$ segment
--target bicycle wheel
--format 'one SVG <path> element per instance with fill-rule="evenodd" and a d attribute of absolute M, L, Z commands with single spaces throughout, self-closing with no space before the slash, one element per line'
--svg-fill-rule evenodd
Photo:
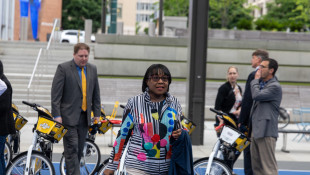
<path fill-rule="evenodd" d="M 89 140 L 86 140 L 84 147 L 83 153 L 83 157 L 81 158 L 80 165 L 80 174 L 83 175 L 90 175 L 95 173 L 95 171 L 99 165 L 100 164 L 101 154 L 99 149 L 97 145 L 93 142 Z M 60 162 L 60 173 L 63 175 L 65 175 L 66 174 L 65 158 L 63 155 Z"/>
<path fill-rule="evenodd" d="M 211 166 L 210 175 L 232 175 L 232 171 L 226 164 L 219 160 L 215 158 L 214 158 Z M 194 162 L 194 174 L 197 175 L 204 175 L 206 171 L 209 159 L 209 157 L 205 157 L 205 158 L 200 159 Z"/>
<path fill-rule="evenodd" d="M 11 147 L 8 142 L 5 142 L 4 154 L 4 158 L 6 167 L 7 167 L 9 163 L 12 159 L 13 156 Z"/>
<path fill-rule="evenodd" d="M 287 110 L 281 107 L 279 109 L 278 124 L 278 128 L 281 129 L 285 128 L 290 122 L 290 116 Z"/>
<path fill-rule="evenodd" d="M 103 164 L 99 164 L 101 165 L 97 168 L 100 169 L 96 172 L 98 172 L 97 175 L 105 175 L 103 174 L 106 168 L 107 168 L 107 163 L 108 165 L 109 158 L 107 159 L 103 162 L 101 163 Z"/>
<path fill-rule="evenodd" d="M 51 161 L 42 153 L 38 151 L 32 151 L 29 174 L 36 175 L 55 175 L 55 170 L 53 165 Z M 6 175 L 11 175 L 22 174 L 26 173 L 23 171 L 25 171 L 27 159 L 27 152 L 23 152 L 14 158 L 10 163 L 7 169 L 7 171 Z"/>

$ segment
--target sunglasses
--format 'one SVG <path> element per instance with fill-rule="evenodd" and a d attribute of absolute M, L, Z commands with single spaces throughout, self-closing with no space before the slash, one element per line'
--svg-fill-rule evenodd
<path fill-rule="evenodd" d="M 152 75 L 148 78 L 150 79 L 154 81 L 154 82 L 158 82 L 160 79 L 164 82 L 168 82 L 169 78 L 170 77 L 165 75 L 160 77 L 161 76 L 156 75 Z"/>

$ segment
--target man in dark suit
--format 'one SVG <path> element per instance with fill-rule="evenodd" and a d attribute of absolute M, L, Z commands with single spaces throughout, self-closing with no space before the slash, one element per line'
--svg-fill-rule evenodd
<path fill-rule="evenodd" d="M 269 55 L 267 51 L 261 50 L 257 50 L 252 53 L 252 57 L 251 62 L 252 68 L 256 68 L 254 69 L 256 70 L 250 73 L 246 82 L 244 94 L 243 96 L 241 110 L 238 122 L 239 122 L 239 126 L 241 131 L 243 131 L 248 130 L 245 128 L 249 128 L 249 121 L 250 113 L 252 106 L 253 102 L 250 85 L 251 82 L 254 78 L 256 72 L 261 62 L 269 57 Z M 250 146 L 249 146 L 243 151 L 244 159 L 244 171 L 245 175 L 253 175 L 252 169 L 251 166 L 251 161 Z"/>
<path fill-rule="evenodd" d="M 68 131 L 64 137 L 63 141 L 64 145 L 64 152 L 66 167 L 66 175 L 80 175 L 80 161 L 82 154 L 88 129 L 91 123 L 91 111 L 94 111 L 95 120 L 99 120 L 100 112 L 100 91 L 99 86 L 96 66 L 88 63 L 88 59 L 90 50 L 89 46 L 83 43 L 79 43 L 74 46 L 73 60 L 68 61 L 58 65 L 53 81 L 51 94 L 52 114 L 55 120 L 64 124 L 68 129 Z"/>
<path fill-rule="evenodd" d="M 252 97 L 254 101 L 250 116 L 251 122 L 250 128 L 251 142 L 251 160 L 253 172 L 256 175 L 273 175 L 278 174 L 277 161 L 276 163 L 275 153 L 276 143 L 278 135 L 278 124 L 279 108 L 281 103 L 282 97 L 282 89 L 278 81 L 275 77 L 275 74 L 278 68 L 278 64 L 276 60 L 270 58 L 266 60 L 262 61 L 258 70 L 255 75 L 255 79 L 251 81 L 251 87 Z"/>

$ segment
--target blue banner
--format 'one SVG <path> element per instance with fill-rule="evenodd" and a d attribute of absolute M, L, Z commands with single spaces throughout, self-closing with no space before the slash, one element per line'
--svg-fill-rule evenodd
<path fill-rule="evenodd" d="M 28 9 L 29 5 L 29 0 L 20 0 L 20 11 L 21 17 L 28 17 L 28 11 L 29 7 Z"/>
<path fill-rule="evenodd" d="M 38 21 L 40 8 L 41 2 L 41 0 L 30 0 L 30 11 L 31 19 L 32 31 L 33 39 L 39 39 L 37 38 L 38 26 Z"/>

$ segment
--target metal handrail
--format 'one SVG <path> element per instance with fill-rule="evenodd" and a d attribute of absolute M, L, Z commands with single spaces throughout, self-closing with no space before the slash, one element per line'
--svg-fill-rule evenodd
<path fill-rule="evenodd" d="M 41 56 L 42 48 L 40 48 L 36 61 L 32 74 L 27 88 L 30 89 L 31 84 L 36 70 L 40 57 Z"/>
<path fill-rule="evenodd" d="M 55 19 L 53 27 L 52 32 L 47 45 L 46 50 L 49 50 L 50 44 L 53 37 L 54 33 L 57 23 L 58 19 Z"/>
<path fill-rule="evenodd" d="M 34 75 L 36 71 L 37 66 L 41 55 L 42 49 L 41 47 L 39 53 L 40 54 L 38 54 L 34 68 L 31 76 L 30 79 L 29 83 L 27 89 L 28 87 L 28 91 L 30 89 Z M 50 45 L 52 38 L 54 34 L 55 29 L 57 24 L 58 19 L 55 19 L 51 35 L 49 39 L 49 41 L 47 45 L 46 50 L 49 50 Z"/>

